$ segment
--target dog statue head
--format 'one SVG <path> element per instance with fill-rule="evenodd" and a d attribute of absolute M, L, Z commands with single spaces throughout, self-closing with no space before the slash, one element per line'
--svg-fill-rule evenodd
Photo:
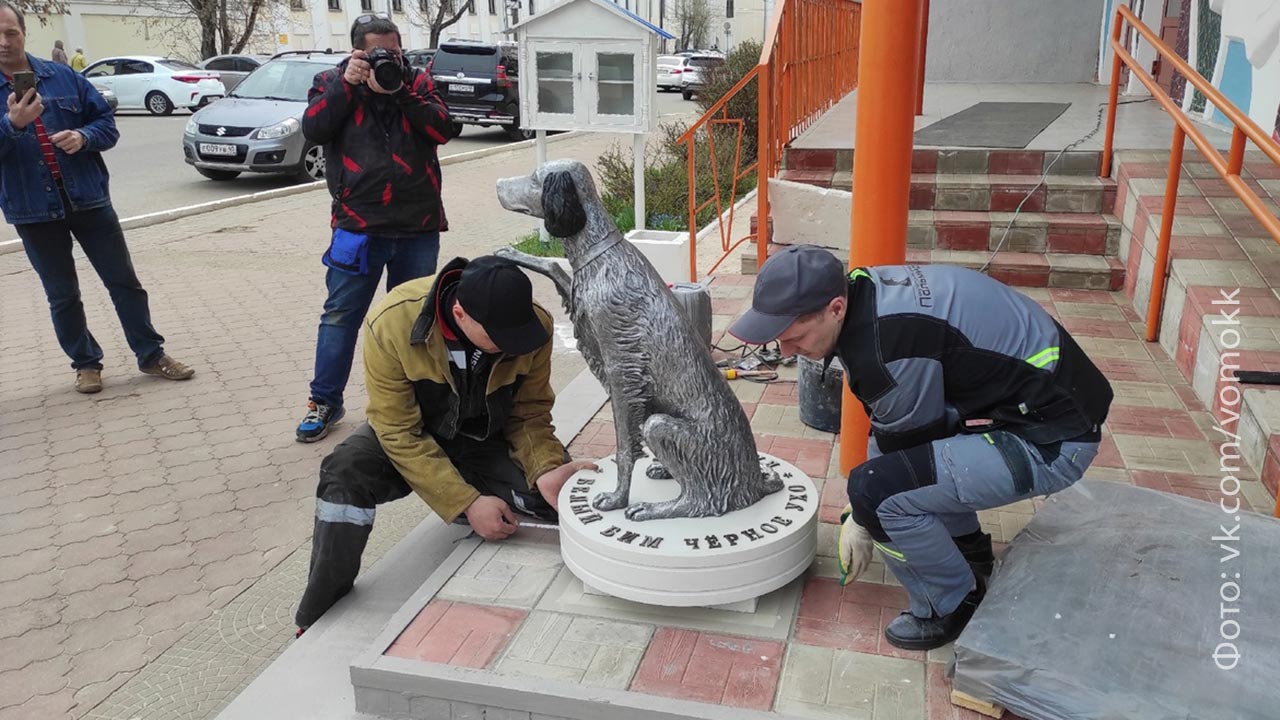
<path fill-rule="evenodd" d="M 575 160 L 557 160 L 545 164 L 530 175 L 498 180 L 498 198 L 505 209 L 543 219 L 548 233 L 559 238 L 569 238 L 581 232 L 586 226 L 591 216 L 602 208 L 591 174 L 585 165 Z"/>

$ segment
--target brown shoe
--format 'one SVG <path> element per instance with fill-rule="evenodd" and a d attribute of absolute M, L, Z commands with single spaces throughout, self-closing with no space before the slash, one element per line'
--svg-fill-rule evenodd
<path fill-rule="evenodd" d="M 151 366 L 142 369 L 143 373 L 177 381 L 190 379 L 196 373 L 193 369 L 165 354 Z"/>
<path fill-rule="evenodd" d="M 80 393 L 91 394 L 100 392 L 103 388 L 101 376 L 101 370 L 92 368 L 83 368 L 76 371 L 75 390 Z"/>

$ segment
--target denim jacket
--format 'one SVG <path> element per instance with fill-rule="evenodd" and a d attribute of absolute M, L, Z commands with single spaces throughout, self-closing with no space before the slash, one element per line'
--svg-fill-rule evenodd
<path fill-rule="evenodd" d="M 100 153 L 116 145 L 119 135 L 111 110 L 103 97 L 86 79 L 69 67 L 41 60 L 27 54 L 27 59 L 36 77 L 36 88 L 45 106 L 41 118 L 46 131 L 50 136 L 62 130 L 79 130 L 86 139 L 84 147 L 73 156 L 54 148 L 65 190 L 75 211 L 99 208 L 110 204 L 107 169 Z M 67 212 L 50 170 L 45 164 L 33 123 L 20 130 L 14 130 L 6 111 L 0 118 L 0 206 L 7 222 L 14 225 L 53 221 L 65 218 Z M 0 111 L 4 111 L 13 88 L 10 80 L 0 73 Z"/>

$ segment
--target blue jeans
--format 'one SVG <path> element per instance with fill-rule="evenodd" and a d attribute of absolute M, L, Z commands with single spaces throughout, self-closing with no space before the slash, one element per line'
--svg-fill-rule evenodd
<path fill-rule="evenodd" d="M 326 277 L 328 295 L 318 329 L 314 378 L 311 384 L 311 399 L 320 404 L 339 406 L 343 405 L 343 395 L 350 373 L 358 335 L 375 293 L 384 268 L 386 268 L 386 286 L 388 290 L 404 282 L 434 274 L 439 250 L 439 233 L 433 232 L 409 237 L 371 236 L 368 248 L 368 275 L 353 274 L 329 268 Z"/>
<path fill-rule="evenodd" d="M 72 236 L 77 241 L 108 291 L 130 347 L 140 368 L 154 364 L 163 354 L 164 338 L 152 328 L 147 294 L 137 278 L 118 218 L 113 208 L 109 205 L 95 209 L 69 212 L 64 220 L 15 225 L 24 249 L 44 288 L 50 307 L 56 338 L 75 369 L 102 369 L 103 351 L 87 327 L 72 250 Z"/>

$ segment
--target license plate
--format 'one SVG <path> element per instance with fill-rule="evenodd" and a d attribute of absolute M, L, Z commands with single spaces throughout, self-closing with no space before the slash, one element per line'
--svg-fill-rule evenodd
<path fill-rule="evenodd" d="M 452 83 L 448 85 L 448 90 L 451 94 L 468 95 L 474 95 L 474 86 L 467 84 L 458 84 Z"/>
<path fill-rule="evenodd" d="M 237 153 L 236 145 L 200 143 L 199 147 L 200 153 L 205 155 L 220 156 L 235 156 Z"/>

